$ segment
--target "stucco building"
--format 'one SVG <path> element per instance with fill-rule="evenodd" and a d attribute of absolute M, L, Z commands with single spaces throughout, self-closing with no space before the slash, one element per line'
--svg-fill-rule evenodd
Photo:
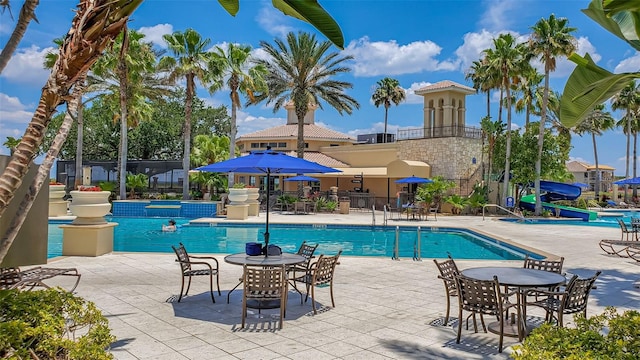
<path fill-rule="evenodd" d="M 584 183 L 588 185 L 587 191 L 595 191 L 596 181 L 600 173 L 600 187 L 599 192 L 610 192 L 613 188 L 613 181 L 615 181 L 614 174 L 615 168 L 604 164 L 599 164 L 597 172 L 595 165 L 590 164 L 578 161 L 569 161 L 566 165 L 568 171 L 572 173 L 576 182 Z"/>
<path fill-rule="evenodd" d="M 384 143 L 360 143 L 351 136 L 322 127 L 315 124 L 316 106 L 310 106 L 304 122 L 305 151 L 304 158 L 343 171 L 339 173 L 312 175 L 322 180 L 316 190 L 327 191 L 336 185 L 340 191 L 365 192 L 375 195 L 375 202 L 377 206 L 394 201 L 398 192 L 404 189 L 394 181 L 409 176 L 430 177 L 438 175 L 456 182 L 458 191 L 467 196 L 475 182 L 481 180 L 481 162 L 482 142 L 480 129 L 466 126 L 466 96 L 476 93 L 475 89 L 450 81 L 442 81 L 417 90 L 415 93 L 424 97 L 422 121 L 417 123 L 417 127 L 398 131 L 395 141 Z M 237 140 L 237 144 L 243 153 L 255 150 L 262 150 L 269 146 L 274 150 L 284 152 L 296 157 L 298 125 L 292 102 L 285 107 L 288 111 L 287 124 L 240 136 Z M 237 174 L 235 180 L 264 189 L 266 177 L 249 174 Z M 298 184 L 283 182 L 284 178 L 295 174 L 273 177 L 273 188 L 288 191 L 295 190 Z"/>

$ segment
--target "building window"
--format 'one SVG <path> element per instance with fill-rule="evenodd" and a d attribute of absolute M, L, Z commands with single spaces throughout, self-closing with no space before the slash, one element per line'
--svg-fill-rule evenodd
<path fill-rule="evenodd" d="M 251 143 L 251 148 L 254 149 L 261 147 L 259 145 L 261 144 L 257 143 Z"/>
<path fill-rule="evenodd" d="M 338 144 L 331 144 L 328 146 L 332 147 L 336 147 L 340 145 Z"/>
<path fill-rule="evenodd" d="M 279 144 L 278 142 L 278 147 L 281 148 L 285 148 L 287 147 L 287 143 L 285 142 L 280 142 Z"/>

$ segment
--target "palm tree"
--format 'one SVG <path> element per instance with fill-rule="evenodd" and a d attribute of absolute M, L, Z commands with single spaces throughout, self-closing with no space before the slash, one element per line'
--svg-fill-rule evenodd
<path fill-rule="evenodd" d="M 117 37 L 115 43 L 93 67 L 93 75 L 89 79 L 91 91 L 101 92 L 100 96 L 117 103 L 121 113 L 114 116 L 114 121 L 120 121 L 120 140 L 118 160 L 119 188 L 119 195 L 121 199 L 126 199 L 126 167 L 128 155 L 128 128 L 136 126 L 142 120 L 150 120 L 154 109 L 147 103 L 147 99 L 158 99 L 169 92 L 163 79 L 158 77 L 156 73 L 156 54 L 153 50 L 151 44 L 143 41 L 144 35 L 136 31 L 126 29 Z"/>
<path fill-rule="evenodd" d="M 222 136 L 197 135 L 194 139 L 194 143 L 191 161 L 196 167 L 202 166 L 226 160 L 230 158 L 229 152 L 230 146 L 230 137 Z M 197 172 L 192 177 L 196 182 L 206 186 L 208 191 L 211 192 L 213 186 L 216 189 L 223 187 L 229 187 L 224 185 L 223 180 L 219 174 L 208 172 Z"/>
<path fill-rule="evenodd" d="M 629 178 L 630 174 L 630 138 L 632 131 L 633 114 L 640 108 L 640 86 L 634 81 L 630 83 L 612 98 L 612 110 L 625 110 L 625 115 L 617 124 L 617 126 L 623 126 L 624 132 L 627 136 L 626 149 L 626 169 L 625 178 Z M 625 202 L 628 202 L 628 195 L 627 193 L 628 185 L 625 185 L 625 191 L 624 198 Z"/>
<path fill-rule="evenodd" d="M 342 63 L 353 58 L 352 56 L 340 57 L 338 52 L 326 54 L 332 44 L 327 41 L 319 43 L 313 35 L 301 32 L 297 36 L 291 31 L 287 36 L 287 43 L 280 39 L 275 39 L 275 46 L 263 41 L 260 44 L 270 59 L 260 59 L 255 62 L 265 67 L 268 72 L 266 79 L 268 86 L 269 92 L 257 95 L 253 103 L 257 103 L 266 100 L 268 105 L 273 103 L 274 113 L 284 106 L 289 100 L 293 101 L 298 122 L 298 133 L 297 156 L 303 159 L 305 146 L 304 137 L 304 120 L 310 104 L 317 105 L 322 109 L 321 98 L 341 114 L 345 112 L 351 115 L 353 108 L 359 109 L 359 103 L 352 97 L 344 93 L 344 90 L 353 87 L 351 83 L 330 79 L 333 77 L 352 70 Z"/>
<path fill-rule="evenodd" d="M 26 32 L 29 22 L 33 19 L 37 20 L 35 16 L 35 10 L 39 3 L 39 0 L 25 0 L 21 9 L 18 21 L 9 39 L 0 53 L 0 74 L 3 71 L 20 42 Z M 3 1 L 1 5 L 4 7 L 9 7 L 9 1 Z"/>
<path fill-rule="evenodd" d="M 525 112 L 525 128 L 527 128 L 530 122 L 530 116 L 533 112 L 533 105 L 535 104 L 535 100 L 538 94 L 539 85 L 545 77 L 537 71 L 534 67 L 530 66 L 524 69 L 520 77 L 516 88 L 522 96 L 516 101 L 515 106 L 516 112 Z"/>
<path fill-rule="evenodd" d="M 610 112 L 604 111 L 605 107 L 604 105 L 600 104 L 594 110 L 590 112 L 584 120 L 575 127 L 575 132 L 580 135 L 587 133 L 591 134 L 594 154 L 595 166 L 596 173 L 595 194 L 596 199 L 599 199 L 600 183 L 600 174 L 596 140 L 596 136 L 602 135 L 603 131 L 611 129 L 615 126 L 615 122 Z"/>
<path fill-rule="evenodd" d="M 376 108 L 383 104 L 385 109 L 384 126 L 384 136 L 383 143 L 384 141 L 386 144 L 387 136 L 388 110 L 392 103 L 396 105 L 405 100 L 406 96 L 405 90 L 400 85 L 398 80 L 386 77 L 377 82 L 377 87 L 372 95 L 372 99 Z"/>
<path fill-rule="evenodd" d="M 265 66 L 257 65 L 247 68 L 250 59 L 251 51 L 250 46 L 229 43 L 226 51 L 217 45 L 214 51 L 214 56 L 212 64 L 213 79 L 212 84 L 209 90 L 212 92 L 222 89 L 225 84 L 230 89 L 231 109 L 231 114 L 229 152 L 229 158 L 236 158 L 235 154 L 237 127 L 236 119 L 237 117 L 237 109 L 242 107 L 240 99 L 240 94 L 247 96 L 250 102 L 255 100 L 255 93 L 268 91 L 266 83 L 264 79 L 267 75 Z M 229 186 L 233 186 L 233 173 L 229 173 Z"/>
<path fill-rule="evenodd" d="M 509 183 L 511 147 L 511 130 L 512 125 L 511 112 L 512 108 L 511 89 L 512 80 L 517 77 L 524 65 L 525 61 L 523 56 L 525 48 L 523 44 L 518 44 L 512 34 L 502 34 L 493 40 L 494 48 L 485 50 L 487 65 L 493 71 L 499 71 L 501 75 L 500 88 L 505 92 L 507 112 L 505 162 L 505 174 L 502 198 L 506 199 L 508 195 Z M 498 121 L 502 121 L 499 117 Z"/>
<path fill-rule="evenodd" d="M 7 147 L 10 151 L 10 155 L 14 155 L 13 154 L 17 146 L 20 142 L 20 140 L 10 136 L 8 136 L 3 144 L 3 146 Z"/>
<path fill-rule="evenodd" d="M 193 100 L 196 90 L 196 81 L 199 81 L 204 87 L 208 87 L 212 81 L 210 70 L 213 53 L 207 51 L 211 41 L 210 39 L 203 39 L 199 33 L 192 29 L 188 29 L 184 32 L 177 31 L 172 34 L 168 34 L 163 36 L 168 46 L 174 57 L 166 56 L 160 60 L 160 68 L 169 71 L 169 77 L 172 82 L 183 77 L 186 81 L 185 118 L 183 132 L 184 143 L 183 164 L 184 179 L 183 182 L 183 199 L 189 199 L 189 182 L 188 173 L 190 169 L 191 134 L 192 108 Z"/>
<path fill-rule="evenodd" d="M 486 117 L 490 117 L 490 94 L 491 90 L 502 87 L 500 85 L 501 77 L 496 71 L 488 66 L 487 60 L 486 56 L 477 61 L 473 61 L 472 65 L 468 70 L 465 79 L 471 80 L 475 89 L 481 92 L 485 92 L 487 97 L 486 100 L 487 113 Z"/>
<path fill-rule="evenodd" d="M 491 177 L 493 172 L 493 155 L 496 142 L 497 138 L 502 135 L 505 131 L 505 124 L 498 120 L 494 122 L 490 117 L 484 117 L 481 121 L 481 128 L 483 133 L 487 138 L 487 149 L 482 151 L 487 151 L 488 161 L 488 169 L 487 184 L 490 188 L 491 181 Z"/>
<path fill-rule="evenodd" d="M 567 26 L 568 19 L 564 18 L 556 18 L 554 14 L 551 14 L 548 19 L 540 19 L 532 28 L 533 32 L 529 42 L 529 49 L 532 55 L 540 58 L 544 65 L 544 89 L 540 123 L 539 124 L 538 151 L 535 168 L 536 172 L 535 187 L 536 199 L 535 214 L 540 215 L 542 208 L 540 193 L 540 188 L 541 166 L 543 147 L 547 108 L 549 92 L 549 75 L 551 71 L 555 71 L 556 65 L 556 58 L 559 56 L 568 56 L 576 50 L 577 46 L 575 37 L 570 34 L 577 29 Z"/>

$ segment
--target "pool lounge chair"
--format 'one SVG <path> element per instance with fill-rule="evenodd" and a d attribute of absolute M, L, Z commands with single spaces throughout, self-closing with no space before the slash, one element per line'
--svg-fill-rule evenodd
<path fill-rule="evenodd" d="M 604 252 L 610 255 L 616 255 L 620 257 L 629 257 L 627 250 L 630 246 L 640 246 L 640 242 L 636 240 L 618 240 L 604 239 L 599 242 L 599 245 Z"/>
<path fill-rule="evenodd" d="M 631 244 L 625 249 L 628 256 L 638 262 L 640 262 L 640 242 L 632 244 Z"/>
<path fill-rule="evenodd" d="M 76 277 L 75 283 L 69 292 L 73 292 L 76 288 L 80 280 L 81 276 L 75 268 L 61 268 L 39 267 L 30 268 L 25 270 L 21 270 L 16 267 L 0 268 L 0 289 L 25 289 L 30 290 L 36 287 L 50 288 L 50 286 L 43 281 L 59 276 L 69 276 Z"/>
<path fill-rule="evenodd" d="M 624 240 L 626 234 L 626 240 L 630 240 L 629 237 L 631 234 L 634 238 L 634 240 L 637 240 L 637 237 L 638 227 L 632 225 L 631 227 L 627 227 L 623 220 L 619 219 L 616 219 L 618 223 L 621 230 L 621 239 L 619 240 Z"/>

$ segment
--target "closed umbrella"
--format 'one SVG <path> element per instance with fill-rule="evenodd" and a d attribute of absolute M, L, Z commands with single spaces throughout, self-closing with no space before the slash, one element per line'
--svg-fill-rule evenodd
<path fill-rule="evenodd" d="M 269 237 L 269 200 L 271 193 L 271 187 L 270 178 L 271 174 L 293 174 L 341 172 L 339 170 L 321 165 L 317 163 L 294 157 L 289 156 L 281 152 L 272 151 L 268 146 L 266 151 L 254 151 L 247 155 L 224 161 L 203 166 L 196 169 L 200 171 L 215 172 L 261 173 L 267 175 L 267 195 L 266 224 L 264 236 L 265 241 L 265 245 L 268 249 Z"/>

